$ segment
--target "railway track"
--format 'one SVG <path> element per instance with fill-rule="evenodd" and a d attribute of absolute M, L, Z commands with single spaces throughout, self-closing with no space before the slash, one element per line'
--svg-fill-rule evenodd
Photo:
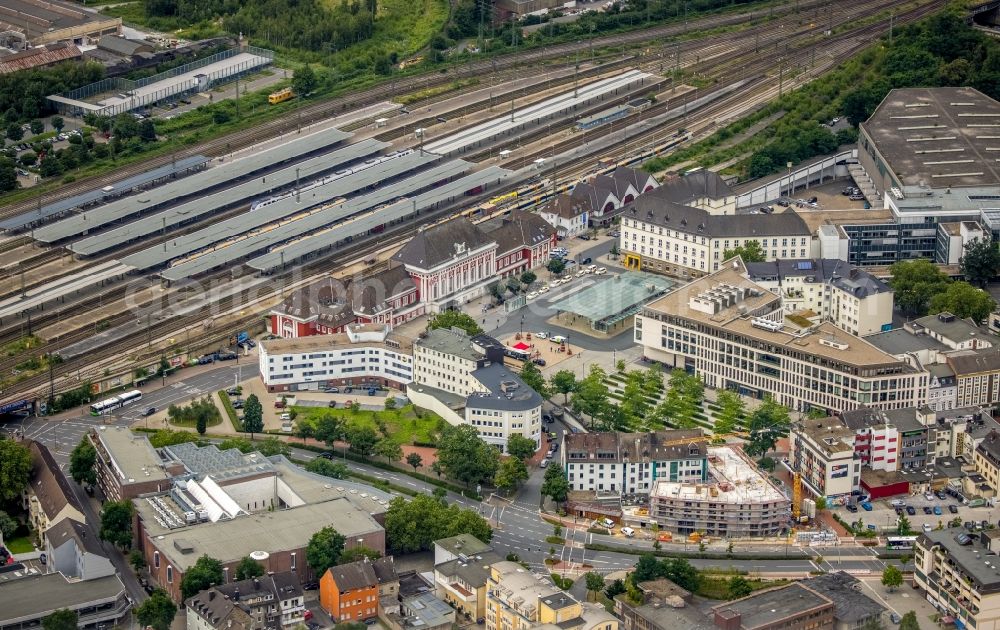
<path fill-rule="evenodd" d="M 125 350 L 134 348 L 139 337 L 159 339 L 180 330 L 185 330 L 197 325 L 215 312 L 225 312 L 234 306 L 236 297 L 228 297 L 187 316 L 171 318 L 150 325 L 148 330 L 138 331 L 124 336 L 115 343 L 95 351 L 86 357 L 88 363 L 99 363 L 111 357 L 129 355 Z M 739 108 L 747 108 L 747 101 L 768 97 L 775 90 L 774 77 L 767 78 L 766 71 L 774 69 L 774 60 L 782 53 L 773 51 L 744 67 L 744 74 L 759 68 L 764 81 L 749 90 L 738 90 L 698 111 L 698 117 L 707 120 L 719 120 Z M 881 21 L 833 39 L 811 44 L 826 47 L 824 54 L 829 56 L 828 66 L 865 46 L 885 28 Z M 412 226 L 404 223 L 381 234 L 375 239 L 361 242 L 337 252 L 339 262 L 346 257 L 361 258 L 390 244 L 402 241 L 412 233 Z M 305 276 L 332 271 L 343 267 L 343 263 L 319 258 L 289 272 L 276 276 L 275 280 L 284 280 L 296 273 Z M 31 376 L 7 388 L 5 395 L 35 389 L 49 381 L 48 373 Z M 39 349 L 37 353 L 54 352 L 91 335 L 89 330 L 82 330 Z M 657 136 L 667 137 L 688 122 L 683 120 L 662 127 L 649 134 L 633 138 L 634 142 L 655 142 Z M 567 177 L 578 173 L 581 164 L 593 162 L 593 157 L 584 157 L 557 169 L 555 177 Z M 938 8 L 930 4 L 894 17 L 898 21 L 909 22 L 929 14 Z M 69 374 L 80 369 L 77 365 L 80 361 L 75 360 L 52 367 L 53 377 Z M 446 217 L 453 213 L 452 208 L 422 216 L 423 222 Z M 0 371 L 7 370 L 13 360 L 24 361 L 24 355 L 0 361 Z M 627 150 L 615 148 L 602 157 L 616 157 Z M 273 286 L 265 290 L 260 300 L 273 295 Z M 549 154 L 554 150 L 547 148 L 535 155 Z M 122 315 L 122 322 L 135 315 Z M 579 142 L 562 142 L 567 147 Z M 256 315 L 250 320 L 257 320 L 260 315 Z M 872 5 L 883 6 L 872 1 Z M 216 330 L 212 334 L 219 338 Z"/>
<path fill-rule="evenodd" d="M 625 33 L 593 38 L 587 41 L 560 44 L 468 64 L 444 72 L 427 73 L 385 83 L 350 96 L 342 96 L 302 106 L 284 118 L 270 121 L 253 128 L 226 135 L 179 151 L 172 155 L 163 155 L 132 164 L 109 174 L 85 178 L 43 195 L 43 204 L 108 185 L 149 169 L 164 165 L 176 158 L 199 154 L 212 157 L 235 151 L 272 138 L 313 122 L 379 102 L 408 91 L 441 85 L 460 79 L 474 77 L 531 64 L 609 45 L 623 48 L 629 45 L 688 34 L 693 31 L 709 30 L 751 23 L 755 15 L 759 20 L 766 14 L 769 19 L 795 12 L 799 15 L 815 10 L 837 11 L 827 7 L 829 0 L 803 0 L 794 4 L 790 2 L 768 12 L 744 12 L 704 18 L 681 24 L 674 23 Z M 39 201 L 36 197 L 0 208 L 0 218 L 7 218 L 37 207 Z"/>

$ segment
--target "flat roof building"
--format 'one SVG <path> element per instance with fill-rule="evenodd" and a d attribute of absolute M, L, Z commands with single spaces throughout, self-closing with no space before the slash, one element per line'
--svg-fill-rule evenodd
<path fill-rule="evenodd" d="M 942 622 L 983 630 L 997 630 L 1000 626 L 1000 574 L 991 559 L 995 559 L 999 547 L 998 540 L 986 534 L 971 534 L 963 528 L 948 528 L 923 533 L 917 540 L 914 552 L 914 584 L 935 607 L 944 612 Z"/>
<path fill-rule="evenodd" d="M 820 593 L 800 583 L 794 583 L 783 587 L 765 590 L 737 600 L 718 605 L 713 608 L 715 625 L 724 630 L 821 630 L 833 628 L 835 606 L 832 600 Z"/>
<path fill-rule="evenodd" d="M 20 49 L 58 42 L 80 45 L 94 44 L 104 36 L 121 34 L 122 18 L 107 17 L 79 5 L 59 0 L 1 0 L 0 5 L 0 31 L 4 31 L 3 46 Z"/>
<path fill-rule="evenodd" d="M 125 619 L 131 607 L 131 601 L 120 578 L 115 575 L 80 581 L 71 581 L 59 573 L 26 575 L 18 577 L 8 573 L 0 577 L 0 601 L 5 602 L 0 608 L 0 628 L 17 628 L 40 627 L 44 618 L 59 609 L 69 609 L 77 612 L 79 627 L 114 626 Z"/>
<path fill-rule="evenodd" d="M 166 490 L 171 484 L 171 478 L 183 469 L 175 463 L 164 461 L 150 443 L 147 436 L 136 434 L 126 428 L 120 427 L 109 428 L 103 425 L 90 430 L 89 437 L 97 452 L 96 474 L 98 487 L 106 498 L 110 500 L 130 499 L 145 493 Z"/>

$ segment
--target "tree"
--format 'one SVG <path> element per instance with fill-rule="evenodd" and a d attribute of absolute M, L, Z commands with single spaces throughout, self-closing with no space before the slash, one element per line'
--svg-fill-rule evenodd
<path fill-rule="evenodd" d="M 369 426 L 360 426 L 352 427 L 349 431 L 347 438 L 350 444 L 350 449 L 359 455 L 366 458 L 372 455 L 377 444 L 380 440 L 379 436 L 375 429 Z"/>
<path fill-rule="evenodd" d="M 384 410 L 389 411 L 395 410 L 397 406 L 397 402 L 395 396 L 387 396 L 384 405 Z"/>
<path fill-rule="evenodd" d="M 890 592 L 892 592 L 901 585 L 903 580 L 901 571 L 894 565 L 888 564 L 883 571 L 881 581 L 882 584 L 888 588 Z"/>
<path fill-rule="evenodd" d="M 406 455 L 406 460 L 407 464 L 413 467 L 415 473 L 420 466 L 421 466 L 423 462 L 422 457 L 419 453 L 415 452 L 411 452 Z"/>
<path fill-rule="evenodd" d="M 492 536 L 492 531 L 487 521 L 473 510 L 464 509 L 457 505 L 449 505 L 437 497 L 421 494 L 408 501 L 401 496 L 392 500 L 385 516 L 386 546 L 395 553 L 409 553 L 431 549 L 435 540 L 464 533 L 469 534 L 484 542 L 489 542 Z"/>
<path fill-rule="evenodd" d="M 561 468 L 554 464 L 549 466 L 546 470 L 540 491 L 542 496 L 548 496 L 554 503 L 561 504 L 568 500 L 569 484 Z"/>
<path fill-rule="evenodd" d="M 964 253 L 960 261 L 960 269 L 968 282 L 981 288 L 985 287 L 989 281 L 995 277 L 1000 266 L 1000 250 L 992 240 L 982 239 L 976 239 L 967 243 L 964 248 Z"/>
<path fill-rule="evenodd" d="M 521 370 L 520 375 L 521 379 L 530 387 L 540 394 L 543 398 L 547 398 L 547 389 L 545 379 L 538 368 L 531 360 L 525 362 Z"/>
<path fill-rule="evenodd" d="M 499 463 L 499 451 L 481 440 L 475 427 L 469 425 L 447 426 L 442 433 L 438 442 L 437 460 L 445 474 L 453 479 L 462 481 L 468 486 L 490 481 L 496 473 Z"/>
<path fill-rule="evenodd" d="M 147 566 L 145 558 L 142 551 L 139 549 L 132 549 L 129 555 L 129 562 L 134 572 L 138 573 Z"/>
<path fill-rule="evenodd" d="M 342 419 L 325 412 L 317 421 L 314 428 L 314 435 L 316 439 L 321 441 L 329 447 L 332 447 L 333 443 L 342 438 L 345 430 L 344 424 Z"/>
<path fill-rule="evenodd" d="M 240 561 L 235 570 L 235 580 L 238 581 L 261 576 L 265 573 L 263 566 L 251 557 L 245 556 Z"/>
<path fill-rule="evenodd" d="M 304 469 L 310 472 L 332 478 L 339 479 L 346 479 L 349 471 L 346 465 L 340 462 L 333 462 L 324 458 L 316 457 L 308 462 Z"/>
<path fill-rule="evenodd" d="M 531 271 L 526 271 L 520 275 L 520 282 L 524 285 L 530 285 L 535 282 L 537 278 L 536 274 Z"/>
<path fill-rule="evenodd" d="M 198 434 L 203 436 L 207 430 L 207 425 L 208 419 L 204 414 L 199 414 L 196 418 L 196 430 Z"/>
<path fill-rule="evenodd" d="M 562 273 L 565 269 L 566 265 L 563 259 L 559 258 L 551 258 L 548 262 L 546 266 L 547 270 L 552 274 L 557 275 Z"/>
<path fill-rule="evenodd" d="M 507 451 L 513 457 L 523 462 L 531 458 L 537 450 L 538 446 L 534 440 L 515 433 L 510 436 L 507 441 Z"/>
<path fill-rule="evenodd" d="M 654 555 L 650 553 L 641 555 L 632 574 L 632 582 L 636 584 L 647 581 L 656 579 L 663 576 L 663 565 L 658 561 Z"/>
<path fill-rule="evenodd" d="M 750 595 L 753 591 L 753 590 L 750 584 L 743 576 L 735 575 L 728 580 L 727 591 L 727 598 L 731 600 L 738 599 Z"/>
<path fill-rule="evenodd" d="M 250 394 L 245 401 L 244 408 L 243 426 L 244 432 L 250 433 L 252 441 L 254 433 L 258 433 L 262 432 L 264 428 L 263 417 L 263 408 L 256 394 Z"/>
<path fill-rule="evenodd" d="M 295 71 L 292 81 L 292 88 L 294 93 L 303 97 L 308 95 L 315 90 L 317 83 L 317 78 L 315 73 L 310 65 L 306 64 L 299 69 Z"/>
<path fill-rule="evenodd" d="M 736 393 L 730 390 L 719 390 L 716 400 L 716 403 L 719 408 L 714 426 L 714 435 L 719 436 L 731 433 L 736 430 L 743 418 L 745 410 L 745 405 L 741 397 Z"/>
<path fill-rule="evenodd" d="M 940 271 L 938 267 L 928 260 L 924 259 L 915 259 L 896 262 L 890 268 L 891 278 L 889 282 L 890 286 L 893 290 L 896 304 L 903 312 L 913 316 L 921 316 L 925 314 L 931 297 L 945 289 L 949 282 L 948 277 Z"/>
<path fill-rule="evenodd" d="M 150 626 L 157 630 L 169 630 L 176 614 L 176 607 L 168 594 L 163 589 L 156 589 L 145 602 L 135 608 L 135 616 L 143 627 Z"/>
<path fill-rule="evenodd" d="M 374 444 L 373 453 L 377 456 L 384 457 L 387 462 L 397 461 L 403 457 L 402 447 L 397 442 L 390 438 L 383 438 Z"/>
<path fill-rule="evenodd" d="M 665 577 L 684 589 L 693 592 L 697 592 L 700 581 L 700 575 L 696 569 L 684 558 L 668 558 L 663 560 L 663 577 Z"/>
<path fill-rule="evenodd" d="M 524 461 L 515 457 L 508 457 L 501 461 L 494 477 L 494 486 L 506 494 L 516 489 L 522 482 L 528 479 L 528 472 Z"/>
<path fill-rule="evenodd" d="M 44 618 L 43 617 L 42 624 L 44 630 L 77 630 L 79 617 L 77 612 L 69 609 L 58 609 Z"/>
<path fill-rule="evenodd" d="M 519 279 L 515 277 L 511 277 L 507 279 L 506 286 L 509 291 L 516 295 L 521 289 L 521 283 Z"/>
<path fill-rule="evenodd" d="M 182 598 L 186 599 L 208 588 L 212 585 L 224 584 L 224 576 L 222 563 L 204 553 L 184 574 L 180 587 Z"/>
<path fill-rule="evenodd" d="M 642 420 L 646 415 L 650 405 L 647 400 L 644 387 L 645 374 L 638 370 L 632 370 L 625 375 L 626 379 L 622 394 L 621 410 L 624 417 L 630 425 Z"/>
<path fill-rule="evenodd" d="M 688 373 L 683 369 L 678 368 L 671 372 L 668 391 L 664 400 L 657 408 L 653 415 L 659 420 L 680 428 L 693 428 L 696 424 L 696 416 L 700 411 L 704 396 L 704 386 L 699 377 Z"/>
<path fill-rule="evenodd" d="M 85 483 L 92 488 L 96 483 L 96 471 L 95 467 L 97 454 L 95 449 L 87 436 L 84 436 L 76 447 L 72 451 L 70 457 L 70 477 L 79 484 Z"/>
<path fill-rule="evenodd" d="M 449 329 L 455 327 L 459 328 L 465 331 L 468 335 L 472 336 L 483 333 L 483 330 L 470 315 L 460 311 L 447 310 L 435 315 L 428 320 L 427 327 L 430 330 L 441 328 Z"/>
<path fill-rule="evenodd" d="M 501 282 L 497 281 L 489 285 L 489 290 L 491 295 L 497 303 L 498 302 L 502 301 L 506 292 L 506 288 Z"/>
<path fill-rule="evenodd" d="M 744 448 L 745 452 L 752 457 L 761 457 L 774 448 L 777 440 L 788 435 L 790 422 L 788 409 L 778 403 L 770 396 L 765 399 L 764 403 L 752 412 L 748 425 L 750 436 L 749 441 Z"/>
<path fill-rule="evenodd" d="M 943 292 L 938 292 L 930 298 L 928 312 L 932 314 L 943 312 L 949 312 L 961 318 L 970 318 L 979 323 L 986 319 L 997 305 L 988 292 L 965 282 L 953 282 L 947 286 Z"/>
<path fill-rule="evenodd" d="M 588 592 L 588 597 L 592 592 L 593 596 L 592 599 L 596 599 L 596 593 L 604 589 L 605 585 L 604 577 L 600 574 L 595 572 L 589 572 L 585 574 L 585 580 L 586 588 Z"/>
<path fill-rule="evenodd" d="M 121 548 L 128 548 L 132 541 L 132 522 L 134 511 L 131 501 L 127 500 L 105 502 L 101 512 L 101 522 L 99 534 L 100 538 Z"/>
<path fill-rule="evenodd" d="M 323 576 L 329 567 L 335 566 L 339 563 L 339 559 L 344 550 L 346 538 L 332 527 L 327 526 L 317 532 L 311 537 L 306 550 L 306 561 L 316 576 Z"/>
<path fill-rule="evenodd" d="M 724 261 L 736 256 L 740 256 L 744 263 L 759 262 L 764 262 L 766 259 L 766 255 L 760 243 L 755 240 L 751 240 L 744 245 L 733 248 L 724 250 L 723 257 Z"/>
<path fill-rule="evenodd" d="M 32 469 L 32 463 L 29 449 L 25 446 L 10 439 L 0 438 L 0 502 L 12 500 L 21 496 L 23 491 L 28 485 Z"/>
<path fill-rule="evenodd" d="M 381 553 L 376 550 L 363 546 L 358 546 L 344 551 L 341 555 L 339 561 L 340 564 L 346 564 L 367 558 L 370 562 L 378 559 L 381 557 Z"/>
<path fill-rule="evenodd" d="M 23 137 L 23 130 L 20 125 L 15 122 L 9 124 L 6 130 L 6 137 L 10 140 L 15 142 L 20 141 Z"/>
<path fill-rule="evenodd" d="M 899 626 L 899 630 L 920 630 L 915 611 L 909 611 L 902 616 Z"/>
<path fill-rule="evenodd" d="M 626 592 L 626 588 L 623 580 L 619 579 L 615 579 L 605 590 L 605 594 L 608 598 L 613 600 L 615 596 Z"/>
<path fill-rule="evenodd" d="M 61 132 L 65 124 L 64 119 L 60 116 L 54 116 L 50 119 L 50 123 L 57 132 Z"/>
<path fill-rule="evenodd" d="M 568 403 L 568 395 L 576 390 L 577 383 L 575 374 L 569 370 L 560 370 L 550 377 L 550 386 L 553 391 L 564 394 L 564 405 Z"/>
<path fill-rule="evenodd" d="M 0 162 L 0 192 L 12 191 L 16 189 L 20 186 L 14 164 L 11 162 L 6 163 Z"/>
<path fill-rule="evenodd" d="M 139 137 L 146 142 L 152 142 L 157 140 L 157 135 L 154 122 L 151 118 L 144 118 L 139 125 Z"/>
<path fill-rule="evenodd" d="M 4 511 L 0 511 L 0 533 L 5 541 L 15 536 L 19 525 L 18 521 L 11 517 Z"/>
<path fill-rule="evenodd" d="M 44 132 L 44 123 L 40 120 L 35 119 L 30 122 L 30 129 L 32 134 L 38 135 Z"/>
<path fill-rule="evenodd" d="M 609 391 L 605 381 L 606 375 L 603 369 L 596 365 L 592 365 L 587 376 L 578 383 L 572 401 L 574 411 L 588 415 L 593 419 L 601 414 L 608 405 Z"/>
<path fill-rule="evenodd" d="M 912 526 L 905 514 L 901 514 L 898 518 L 897 523 L 897 535 L 903 536 L 907 536 L 912 534 Z"/>

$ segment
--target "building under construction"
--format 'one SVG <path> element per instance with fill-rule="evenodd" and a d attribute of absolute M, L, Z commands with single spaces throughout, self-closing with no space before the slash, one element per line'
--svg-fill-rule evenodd
<path fill-rule="evenodd" d="M 727 446 L 708 448 L 708 479 L 702 483 L 678 482 L 657 479 L 650 494 L 649 516 L 663 530 L 685 535 L 697 532 L 703 535 L 725 537 L 762 537 L 779 535 L 789 529 L 791 516 L 791 502 L 784 492 L 772 483 L 740 450 Z"/>

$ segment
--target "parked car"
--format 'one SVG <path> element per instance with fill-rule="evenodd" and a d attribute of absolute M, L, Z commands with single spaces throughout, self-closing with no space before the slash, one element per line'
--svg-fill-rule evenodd
<path fill-rule="evenodd" d="M 546 468 L 548 465 L 550 460 L 546 459 L 543 459 L 540 464 L 540 468 Z"/>
<path fill-rule="evenodd" d="M 901 499 L 895 499 L 890 501 L 890 505 L 894 507 L 904 507 L 907 505 L 906 504 L 905 500 Z"/>
<path fill-rule="evenodd" d="M 860 505 L 862 509 L 866 511 L 870 511 L 874 510 L 872 504 L 866 501 L 867 502 L 862 502 Z"/>
<path fill-rule="evenodd" d="M 929 532 L 932 531 L 932 526 L 928 523 L 924 523 L 922 526 L 922 530 L 925 532 Z"/>
<path fill-rule="evenodd" d="M 585 234 L 580 234 L 578 238 L 588 241 L 591 240 L 591 236 L 589 234 L 583 233 Z"/>
<path fill-rule="evenodd" d="M 241 399 L 236 399 L 231 401 L 232 405 L 234 409 L 242 409 L 244 406 L 244 401 Z"/>
<path fill-rule="evenodd" d="M 338 387 L 328 387 L 323 390 L 323 391 L 327 393 L 339 393 L 339 390 L 340 391 Z"/>
<path fill-rule="evenodd" d="M 226 390 L 227 395 L 231 396 L 235 396 L 240 394 L 242 390 L 241 388 L 237 387 L 231 387 Z"/>
<path fill-rule="evenodd" d="M 622 529 L 621 527 L 621 533 L 625 536 L 630 538 L 635 536 L 635 530 L 629 527 L 623 527 Z"/>
<path fill-rule="evenodd" d="M 955 514 L 957 514 L 959 511 L 957 506 L 951 503 L 948 507 L 950 513 Z"/>
<path fill-rule="evenodd" d="M 598 267 L 594 272 L 595 275 L 603 275 L 607 273 L 607 269 L 604 267 Z"/>
<path fill-rule="evenodd" d="M 848 504 L 846 507 L 847 510 L 852 513 L 856 513 L 859 511 L 858 510 L 857 506 Z"/>
<path fill-rule="evenodd" d="M 567 342 L 568 338 L 562 335 L 555 335 L 550 338 L 550 341 L 557 344 L 561 344 Z"/>
<path fill-rule="evenodd" d="M 933 502 L 935 499 L 935 495 L 930 492 L 926 492 L 924 496 L 927 500 Z"/>
<path fill-rule="evenodd" d="M 915 508 L 911 506 L 907 506 L 906 509 L 906 513 L 911 516 L 915 515 L 917 513 L 916 512 Z"/>
<path fill-rule="evenodd" d="M 291 418 L 290 413 L 282 413 L 280 416 L 280 420 L 284 422 L 290 422 Z"/>
<path fill-rule="evenodd" d="M 849 195 L 849 200 L 856 201 L 861 201 L 865 200 L 865 198 L 862 194 L 858 193 L 854 194 Z"/>
<path fill-rule="evenodd" d="M 896 614 L 895 612 L 890 614 L 890 619 L 893 624 L 899 624 L 901 621 L 901 617 L 897 612 Z"/>
<path fill-rule="evenodd" d="M 587 265 L 592 263 L 592 259 L 591 257 L 587 257 L 582 260 L 581 264 Z"/>
<path fill-rule="evenodd" d="M 282 409 L 286 407 L 286 403 L 283 399 L 279 399 L 274 401 L 274 408 L 277 409 Z"/>
<path fill-rule="evenodd" d="M 928 506 L 924 506 L 923 508 L 923 512 L 925 515 L 929 515 L 933 513 L 933 512 L 932 508 Z"/>
<path fill-rule="evenodd" d="M 551 423 L 553 420 L 552 416 L 547 413 L 543 413 L 541 417 L 541 420 L 543 424 Z"/>
<path fill-rule="evenodd" d="M 535 334 L 535 338 L 537 339 L 541 339 L 543 340 L 548 338 L 548 334 L 546 332 L 542 331 L 540 332 L 536 332 Z"/>
<path fill-rule="evenodd" d="M 942 511 L 940 506 L 934 505 L 933 510 L 934 515 L 942 515 Z"/>

